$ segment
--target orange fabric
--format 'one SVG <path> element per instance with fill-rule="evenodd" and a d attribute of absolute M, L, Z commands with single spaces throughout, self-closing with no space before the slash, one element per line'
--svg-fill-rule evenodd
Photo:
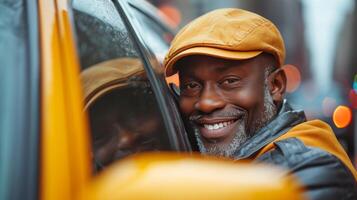
<path fill-rule="evenodd" d="M 274 142 L 280 141 L 288 138 L 295 137 L 299 139 L 307 146 L 319 148 L 335 156 L 347 166 L 354 176 L 357 182 L 357 172 L 343 148 L 338 141 L 330 126 L 326 123 L 320 120 L 314 120 L 308 121 L 300 124 L 294 127 L 285 134 L 281 136 L 263 148 L 254 158 L 258 157 L 266 152 L 275 148 Z"/>
<path fill-rule="evenodd" d="M 165 58 L 164 63 L 166 71 L 166 76 L 171 76 L 177 71 L 173 65 L 180 59 L 186 56 L 193 55 L 206 55 L 226 59 L 241 60 L 253 58 L 263 52 L 272 54 L 278 62 L 278 67 L 284 63 L 285 55 L 285 49 L 284 42 L 280 33 L 274 24 L 267 19 L 261 16 L 251 12 L 239 9 L 229 8 L 224 9 L 219 9 L 208 13 L 194 20 L 187 25 L 177 34 L 172 42 L 168 53 Z"/>

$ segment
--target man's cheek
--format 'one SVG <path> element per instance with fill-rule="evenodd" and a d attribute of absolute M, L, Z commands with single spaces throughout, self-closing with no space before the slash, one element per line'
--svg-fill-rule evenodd
<path fill-rule="evenodd" d="M 180 109 L 182 114 L 184 114 L 187 118 L 194 110 L 194 106 L 195 102 L 192 98 L 188 98 L 182 97 L 179 102 Z"/>
<path fill-rule="evenodd" d="M 258 89 L 258 88 L 253 89 L 249 88 L 245 88 L 247 89 L 242 89 L 238 91 L 237 91 L 230 95 L 229 101 L 234 104 L 248 110 L 252 107 L 257 105 L 256 104 L 261 100 L 262 97 L 256 94 Z"/>

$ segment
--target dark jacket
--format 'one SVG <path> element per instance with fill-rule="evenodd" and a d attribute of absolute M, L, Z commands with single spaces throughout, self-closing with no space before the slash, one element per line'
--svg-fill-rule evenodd
<path fill-rule="evenodd" d="M 305 187 L 308 199 L 336 200 L 349 199 L 357 200 L 357 173 L 347 155 L 338 141 L 329 125 L 319 120 L 306 121 L 305 115 L 303 111 L 293 110 L 285 100 L 276 118 L 271 121 L 267 126 L 262 129 L 245 143 L 241 148 L 236 151 L 234 155 L 237 160 L 253 159 L 257 162 L 262 162 L 276 165 L 286 168 L 290 172 L 297 177 L 301 184 Z"/>

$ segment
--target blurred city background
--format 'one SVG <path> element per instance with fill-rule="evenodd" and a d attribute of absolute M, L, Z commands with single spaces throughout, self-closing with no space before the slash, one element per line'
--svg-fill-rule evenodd
<path fill-rule="evenodd" d="M 294 107 L 304 109 L 308 119 L 321 119 L 329 123 L 354 162 L 357 163 L 357 117 L 357 58 L 355 54 L 357 43 L 357 15 L 356 2 L 352 0 L 271 0 L 267 1 L 255 0 L 221 0 L 217 1 L 207 0 L 147 0 L 158 8 L 172 27 L 176 31 L 195 18 L 213 9 L 229 7 L 241 8 L 255 12 L 269 19 L 277 25 L 284 38 L 287 52 L 286 64 L 290 64 L 285 68 L 288 78 L 287 98 Z"/>

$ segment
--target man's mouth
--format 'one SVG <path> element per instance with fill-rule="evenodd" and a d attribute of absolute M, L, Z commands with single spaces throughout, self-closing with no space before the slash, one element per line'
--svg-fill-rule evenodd
<path fill-rule="evenodd" d="M 233 134 L 235 130 L 235 128 L 239 120 L 239 118 L 232 118 L 228 119 L 202 119 L 197 121 L 196 124 L 198 125 L 200 132 L 201 136 L 202 136 L 206 139 L 216 139 L 225 138 Z"/>
<path fill-rule="evenodd" d="M 209 130 L 216 130 L 226 127 L 231 124 L 234 123 L 234 120 L 229 120 L 231 121 L 226 121 L 218 123 L 210 124 L 203 124 L 203 127 Z"/>

